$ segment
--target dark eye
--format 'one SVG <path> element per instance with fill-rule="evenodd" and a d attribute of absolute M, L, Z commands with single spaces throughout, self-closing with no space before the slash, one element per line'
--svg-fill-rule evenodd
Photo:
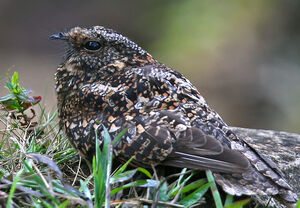
<path fill-rule="evenodd" d="M 86 49 L 91 50 L 98 50 L 101 46 L 101 44 L 99 42 L 95 41 L 89 41 L 85 43 L 84 46 Z"/>

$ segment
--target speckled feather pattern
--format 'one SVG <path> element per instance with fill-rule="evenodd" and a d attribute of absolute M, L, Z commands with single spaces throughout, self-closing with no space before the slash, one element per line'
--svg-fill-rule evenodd
<path fill-rule="evenodd" d="M 125 161 L 134 156 L 134 163 L 146 167 L 157 164 L 203 170 L 209 169 L 213 171 L 217 182 L 228 193 L 235 195 L 252 195 L 257 194 L 274 196 L 288 203 L 295 203 L 297 199 L 290 186 L 285 180 L 282 172 L 272 161 L 258 152 L 231 131 L 226 124 L 216 112 L 210 108 L 197 89 L 181 74 L 169 67 L 159 62 L 135 43 L 122 35 L 100 26 L 89 28 L 76 27 L 62 35 L 69 46 L 64 62 L 58 67 L 56 75 L 56 90 L 57 94 L 60 124 L 65 131 L 71 143 L 79 152 L 82 157 L 91 160 L 94 153 L 95 137 L 95 129 L 102 135 L 102 124 L 107 127 L 113 138 L 124 129 L 129 129 L 114 148 L 115 157 Z M 89 41 L 95 41 L 102 46 L 96 50 L 87 50 L 84 45 Z"/>

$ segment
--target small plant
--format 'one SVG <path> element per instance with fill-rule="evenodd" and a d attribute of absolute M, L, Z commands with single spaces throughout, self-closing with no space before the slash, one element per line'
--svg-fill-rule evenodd
<path fill-rule="evenodd" d="M 10 80 L 6 82 L 6 87 L 9 91 L 11 93 L 7 95 L 0 98 L 0 110 L 5 110 L 11 112 L 11 116 L 12 118 L 20 120 L 21 125 L 24 126 L 28 126 L 30 122 L 35 116 L 35 112 L 32 108 L 31 111 L 33 115 L 29 117 L 23 112 L 26 110 L 30 107 L 40 102 L 41 100 L 41 96 L 33 96 L 27 95 L 33 91 L 19 86 L 19 79 L 18 72 L 15 72 Z M 32 126 L 36 125 L 36 123 L 31 123 Z"/>
<path fill-rule="evenodd" d="M 0 98 L 0 102 L 2 106 L 2 109 L 9 111 L 15 110 L 17 113 L 23 112 L 30 107 L 40 102 L 41 98 L 41 96 L 29 96 L 28 94 L 32 92 L 32 90 L 26 89 L 22 87 L 19 86 L 19 79 L 18 72 L 15 72 L 10 80 L 6 82 L 6 86 L 10 93 L 10 94 Z"/>
<path fill-rule="evenodd" d="M 112 159 L 112 150 L 111 139 L 105 127 L 103 127 L 105 132 L 102 151 L 101 151 L 99 146 L 97 134 L 97 130 L 95 130 L 96 134 L 96 157 L 93 158 L 93 171 L 94 175 L 95 197 L 95 203 L 96 207 L 102 207 L 104 201 L 105 203 L 105 207 L 109 208 L 110 206 L 110 185 L 109 185 L 111 169 Z"/>

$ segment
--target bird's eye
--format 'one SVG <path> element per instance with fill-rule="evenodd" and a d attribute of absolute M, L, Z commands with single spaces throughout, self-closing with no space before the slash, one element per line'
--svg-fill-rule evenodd
<path fill-rule="evenodd" d="M 84 46 L 86 49 L 91 50 L 98 50 L 101 46 L 101 44 L 99 42 L 95 41 L 89 41 L 85 43 Z"/>

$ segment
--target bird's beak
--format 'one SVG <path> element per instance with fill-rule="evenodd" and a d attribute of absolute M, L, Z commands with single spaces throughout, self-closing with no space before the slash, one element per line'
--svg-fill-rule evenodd
<path fill-rule="evenodd" d="M 62 32 L 59 32 L 59 33 L 51 35 L 50 38 L 52 40 L 68 40 L 68 38 L 66 34 Z"/>

